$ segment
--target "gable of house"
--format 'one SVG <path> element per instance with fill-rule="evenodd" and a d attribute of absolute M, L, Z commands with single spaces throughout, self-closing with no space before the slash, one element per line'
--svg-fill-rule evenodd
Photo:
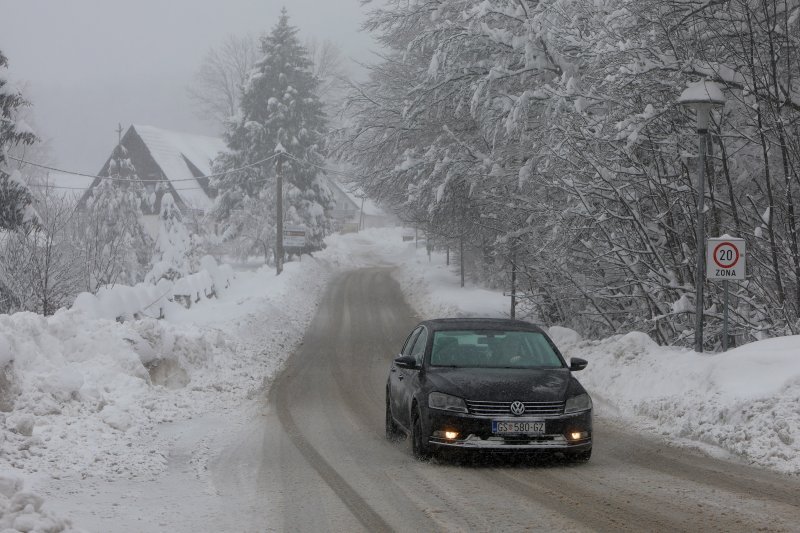
<path fill-rule="evenodd" d="M 204 212 L 210 209 L 213 204 L 213 192 L 210 188 L 210 179 L 203 177 L 212 173 L 212 163 L 219 153 L 227 149 L 223 140 L 219 138 L 173 131 L 146 125 L 131 125 L 121 139 L 121 143 L 127 150 L 138 177 L 145 182 L 145 186 L 150 194 L 155 194 L 155 201 L 151 213 L 158 213 L 160 209 L 160 200 L 165 192 L 170 192 L 175 199 L 178 206 L 182 211 L 191 210 L 198 212 Z M 102 177 L 107 176 L 111 157 L 109 156 L 98 175 Z M 101 182 L 97 178 L 84 195 L 83 201 L 89 196 L 91 189 Z"/>

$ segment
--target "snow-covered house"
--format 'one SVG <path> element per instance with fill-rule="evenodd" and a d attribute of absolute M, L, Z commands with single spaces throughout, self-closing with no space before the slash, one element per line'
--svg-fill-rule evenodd
<path fill-rule="evenodd" d="M 329 176 L 328 184 L 334 198 L 335 206 L 330 213 L 339 231 L 344 231 L 376 227 L 383 227 L 395 224 L 395 219 L 380 208 L 370 199 L 365 197 L 356 190 L 344 186 L 336 180 Z"/>
<path fill-rule="evenodd" d="M 185 214 L 201 214 L 210 209 L 213 203 L 213 193 L 209 186 L 209 179 L 201 177 L 212 173 L 211 165 L 214 158 L 222 151 L 227 149 L 223 140 L 219 138 L 173 131 L 146 125 L 131 125 L 121 139 L 121 143 L 127 150 L 138 177 L 143 180 L 168 180 L 158 188 L 153 182 L 145 183 L 147 190 L 155 195 L 155 199 L 147 214 L 157 214 L 160 210 L 161 197 L 167 192 L 171 193 L 179 209 Z M 98 175 L 107 176 L 111 157 L 109 156 Z M 89 189 L 99 184 L 100 180 L 95 178 Z M 88 190 L 81 200 L 88 198 Z"/>

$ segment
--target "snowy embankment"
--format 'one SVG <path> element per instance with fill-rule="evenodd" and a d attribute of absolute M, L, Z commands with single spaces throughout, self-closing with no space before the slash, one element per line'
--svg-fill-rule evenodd
<path fill-rule="evenodd" d="M 651 431 L 676 441 L 690 440 L 721 449 L 745 461 L 787 473 L 800 474 L 800 336 L 784 337 L 752 343 L 724 353 L 699 355 L 688 349 L 659 346 L 644 333 L 634 332 L 598 341 L 583 341 L 578 333 L 565 328 L 553 327 L 549 332 L 566 357 L 583 357 L 591 363 L 577 377 L 599 401 L 599 414 L 619 416 L 639 428 Z M 447 316 L 508 316 L 509 299 L 499 292 L 473 287 L 460 288 L 457 268 L 444 266 L 444 255 L 434 254 L 430 264 L 424 250 L 419 250 L 396 270 L 396 276 L 411 304 L 423 318 Z"/>
<path fill-rule="evenodd" d="M 76 480 L 154 479 L 167 468 L 172 440 L 157 429 L 161 423 L 188 419 L 211 412 L 231 410 L 260 392 L 301 340 L 332 269 L 328 260 L 305 256 L 301 262 L 289 263 L 280 278 L 270 268 L 238 273 L 235 279 L 223 268 L 181 282 L 196 293 L 215 280 L 217 295 L 207 300 L 203 294 L 190 309 L 164 301 L 166 319 L 158 320 L 140 312 L 150 292 L 159 297 L 164 293 L 154 288 L 120 288 L 97 298 L 86 295 L 70 310 L 62 309 L 49 318 L 27 312 L 0 316 L 0 482 L 9 487 L 20 487 L 15 480 L 25 479 L 26 484 L 47 488 L 49 480 Z M 12 512 L 39 513 L 38 508 L 19 507 L 10 491 L 0 490 L 0 526 Z M 140 320 L 115 321 L 114 316 L 139 314 Z"/>

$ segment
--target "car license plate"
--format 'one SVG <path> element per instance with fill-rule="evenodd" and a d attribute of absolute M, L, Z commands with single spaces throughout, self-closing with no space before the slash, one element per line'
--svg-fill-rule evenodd
<path fill-rule="evenodd" d="M 536 435 L 545 433 L 545 421 L 506 421 L 494 420 L 492 423 L 492 432 L 495 434 L 517 434 Z"/>

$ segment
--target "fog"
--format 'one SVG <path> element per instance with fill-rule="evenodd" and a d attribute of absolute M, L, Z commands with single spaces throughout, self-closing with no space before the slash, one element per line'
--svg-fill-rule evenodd
<path fill-rule="evenodd" d="M 84 172 L 98 172 L 117 140 L 116 125 L 146 124 L 189 132 L 216 134 L 215 127 L 194 115 L 187 88 L 205 53 L 228 35 L 262 34 L 275 24 L 282 5 L 288 9 L 292 24 L 300 29 L 301 38 L 329 39 L 338 45 L 346 59 L 367 60 L 376 46 L 369 36 L 359 31 L 364 11 L 359 0 L 295 0 L 291 2 L 271 0 L 142 0 L 127 2 L 112 0 L 30 1 L 0 0 L 0 49 L 8 56 L 11 76 L 26 92 L 33 104 L 33 117 L 37 134 L 49 140 L 59 166 Z M 348 60 L 350 70 L 357 72 L 358 66 Z"/>

